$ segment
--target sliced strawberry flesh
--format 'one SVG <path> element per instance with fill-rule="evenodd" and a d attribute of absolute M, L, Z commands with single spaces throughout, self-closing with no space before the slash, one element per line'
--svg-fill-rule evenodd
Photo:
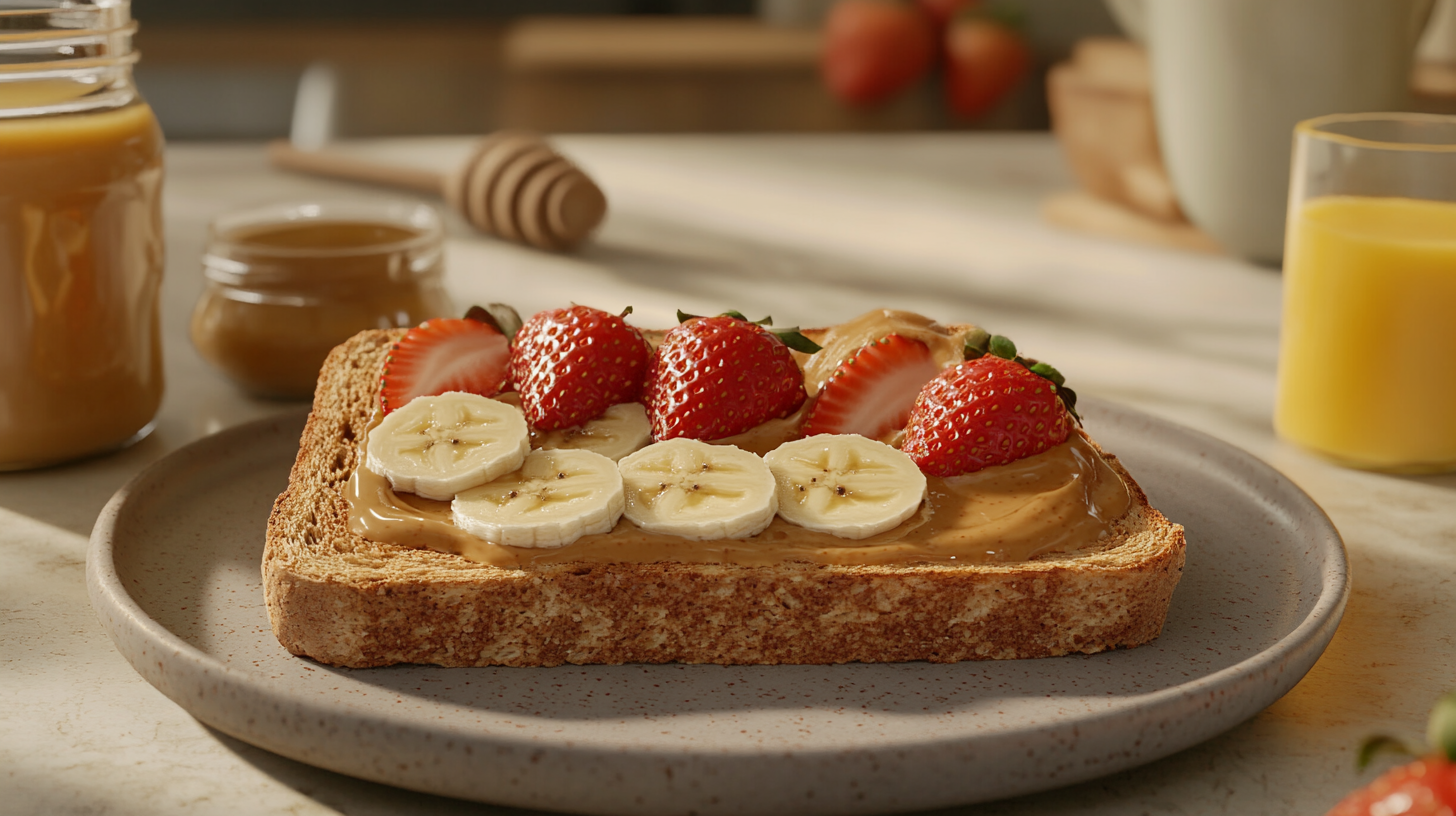
<path fill-rule="evenodd" d="M 499 393 L 506 382 L 510 355 L 508 339 L 493 327 L 473 320 L 457 319 L 429 320 L 412 330 L 392 349 L 383 371 L 380 398 L 382 412 L 387 414 L 417 397 L 437 395 L 451 391 L 464 391 L 489 397 Z"/>
<path fill-rule="evenodd" d="M 805 423 L 803 431 L 805 436 L 820 434 L 857 434 L 872 438 L 879 438 L 905 426 L 917 395 L 925 384 L 939 373 L 939 368 L 926 343 L 891 334 L 864 346 L 838 368 L 824 384 Z"/>

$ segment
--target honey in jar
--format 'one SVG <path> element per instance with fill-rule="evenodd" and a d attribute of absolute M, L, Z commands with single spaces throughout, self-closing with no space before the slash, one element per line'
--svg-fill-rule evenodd
<path fill-rule="evenodd" d="M 453 310 L 443 286 L 443 230 L 437 214 L 424 204 L 354 202 L 280 205 L 224 216 L 213 223 L 203 264 L 207 285 L 192 314 L 191 337 L 203 357 L 250 394 L 278 398 L 306 398 L 312 393 L 323 360 L 334 347 L 360 330 L 413 326 L 429 318 L 449 315 Z"/>
<path fill-rule="evenodd" d="M 131 83 L 133 25 L 126 1 L 7 10 L 0 32 L 0 66 L 7 81 L 0 84 L 0 470 L 43 466 L 113 449 L 141 435 L 150 427 L 162 398 L 163 382 L 158 304 L 163 265 L 161 202 L 163 138 L 154 116 Z"/>

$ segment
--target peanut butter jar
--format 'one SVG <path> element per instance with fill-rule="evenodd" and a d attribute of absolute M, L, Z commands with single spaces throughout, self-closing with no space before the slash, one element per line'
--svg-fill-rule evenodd
<path fill-rule="evenodd" d="M 299 399 L 311 396 L 322 362 L 333 348 L 360 330 L 405 327 L 453 313 L 443 282 L 443 228 L 438 214 L 426 204 L 364 201 L 279 204 L 223 216 L 212 223 L 202 264 L 207 283 L 191 317 L 191 338 L 198 351 L 208 361 L 248 393 L 271 398 Z"/>
<path fill-rule="evenodd" d="M 127 0 L 106 0 L 90 5 L 50 0 L 0 8 L 0 191 L 0 471 L 42 466 L 114 449 L 147 432 L 161 402 L 163 382 L 157 299 L 163 272 L 162 216 L 163 138 L 155 118 L 132 84 L 134 25 Z"/>

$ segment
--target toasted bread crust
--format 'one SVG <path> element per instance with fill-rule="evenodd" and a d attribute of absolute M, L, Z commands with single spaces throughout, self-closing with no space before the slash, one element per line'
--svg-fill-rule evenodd
<path fill-rule="evenodd" d="M 518 570 L 492 567 L 446 553 L 371 542 L 351 532 L 343 486 L 360 462 L 359 447 L 371 418 L 379 368 L 400 331 L 367 331 L 333 350 L 323 368 L 288 487 L 274 504 L 262 564 L 267 606 L 275 634 L 287 650 L 336 666 L 366 667 L 412 662 L 459 666 L 666 662 L 746 664 L 932 661 L 1042 657 L 1137 646 L 1158 636 L 1184 565 L 1184 532 L 1148 505 L 1145 495 L 1112 455 L 1106 457 L 1133 493 L 1133 507 L 1097 551 L 1054 555 L 1013 564 L 884 566 L 579 563 Z"/>

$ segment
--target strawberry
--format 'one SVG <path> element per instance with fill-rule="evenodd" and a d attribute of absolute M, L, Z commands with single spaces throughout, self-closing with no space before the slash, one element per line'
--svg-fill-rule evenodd
<path fill-rule="evenodd" d="M 1442 756 L 1432 756 L 1396 768 L 1384 774 L 1368 785 L 1347 796 L 1328 812 L 1327 816 L 1436 816 L 1447 816 L 1456 810 L 1456 766 Z"/>
<path fill-rule="evenodd" d="M 643 335 L 620 316 L 587 306 L 575 305 L 565 308 L 542 311 L 528 319 L 516 335 L 510 358 L 510 375 L 521 398 L 522 409 L 532 426 L 543 431 L 574 427 L 596 417 L 614 405 L 638 400 L 645 379 L 651 350 Z"/>
<path fill-rule="evenodd" d="M 1065 441 L 1070 431 L 1071 416 L 1058 394 L 1059 385 L 1027 368 L 1020 360 L 989 354 L 948 369 L 929 382 L 917 396 L 909 418 L 902 450 L 916 462 L 927 475 L 950 476 L 972 472 L 1037 454 Z"/>
<path fill-rule="evenodd" d="M 876 440 L 890 432 L 904 427 L 917 394 L 940 370 L 926 344 L 891 333 L 861 348 L 826 380 L 817 396 L 803 427 L 803 436 L 819 434 L 857 434 Z"/>
<path fill-rule="evenodd" d="M 1329 811 L 1327 816 L 1446 816 L 1456 811 L 1456 692 L 1448 692 L 1439 699 L 1430 714 L 1427 725 L 1427 737 L 1430 753 L 1414 762 L 1395 768 L 1344 798 Z M 1363 769 L 1377 752 L 1388 751 L 1411 754 L 1411 749 L 1391 737 L 1379 736 L 1366 740 L 1358 755 L 1357 766 Z"/>
<path fill-rule="evenodd" d="M 668 331 L 653 356 L 644 395 L 652 427 L 653 439 L 658 441 L 680 437 L 711 440 L 740 434 L 768 420 L 780 418 L 796 411 L 806 398 L 802 373 L 781 336 L 733 314 L 714 317 L 695 317 L 679 314 L 685 321 Z"/>
<path fill-rule="evenodd" d="M 472 319 L 441 318 L 429 320 L 410 330 L 392 349 L 386 359 L 381 378 L 380 406 L 385 415 L 420 396 L 432 396 L 451 391 L 465 391 L 489 397 L 499 393 L 506 382 L 510 352 L 507 337 L 494 327 Z"/>
<path fill-rule="evenodd" d="M 957 16 L 964 10 L 980 5 L 981 0 L 916 0 L 917 5 L 924 11 L 937 26 L 943 29 Z"/>
<path fill-rule="evenodd" d="M 843 102 L 855 105 L 871 105 L 885 100 L 914 83 L 928 73 L 937 53 L 936 32 L 929 16 L 915 4 L 885 0 L 840 0 L 832 9 L 826 22 L 824 51 L 821 60 L 821 73 L 830 92 Z"/>
<path fill-rule="evenodd" d="M 945 44 L 944 88 L 946 101 L 952 112 L 961 117 L 972 118 L 984 114 L 1005 97 L 1028 73 L 1032 61 L 1030 49 L 1019 33 L 1009 26 L 987 16 L 960 16 L 952 21 L 946 33 Z"/>

